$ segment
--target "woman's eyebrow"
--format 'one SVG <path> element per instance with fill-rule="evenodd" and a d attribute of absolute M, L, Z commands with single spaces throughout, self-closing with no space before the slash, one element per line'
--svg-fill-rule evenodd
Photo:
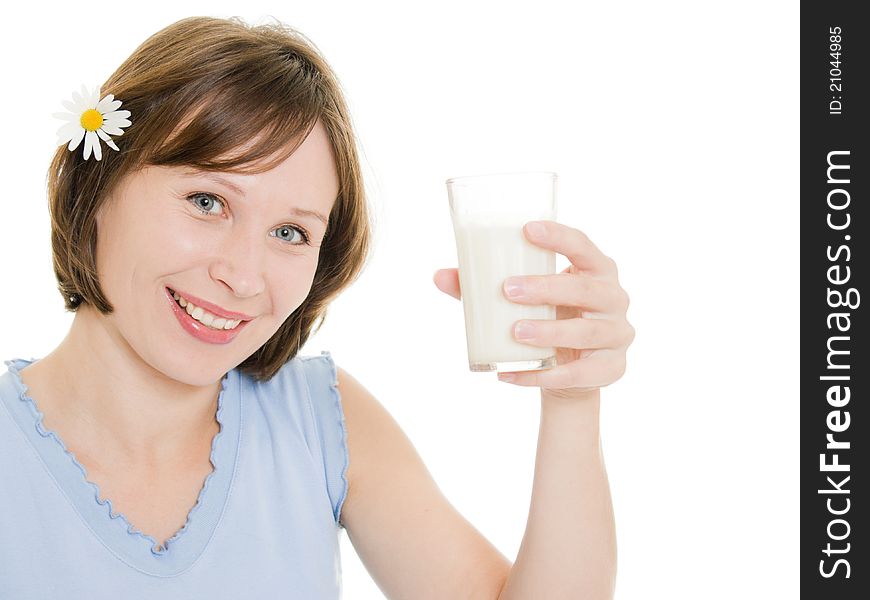
<path fill-rule="evenodd" d="M 186 177 L 204 177 L 224 186 L 231 190 L 239 196 L 244 197 L 244 192 L 241 188 L 231 181 L 214 172 L 207 171 L 189 170 L 181 174 Z M 291 207 L 290 212 L 296 216 L 315 218 L 322 222 L 324 226 L 328 226 L 328 220 L 324 215 L 317 211 L 295 207 Z"/>

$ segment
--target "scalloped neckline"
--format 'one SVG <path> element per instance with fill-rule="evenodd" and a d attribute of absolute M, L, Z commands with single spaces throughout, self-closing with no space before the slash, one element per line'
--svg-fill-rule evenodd
<path fill-rule="evenodd" d="M 206 476 L 194 505 L 188 512 L 185 524 L 162 545 L 157 539 L 137 529 L 123 513 L 113 511 L 110 498 L 100 499 L 99 485 L 88 479 L 86 470 L 56 432 L 43 426 L 43 416 L 19 372 L 40 359 L 13 358 L 5 361 L 19 396 L 14 416 L 37 451 L 60 489 L 67 496 L 87 525 L 115 555 L 137 569 L 156 575 L 173 575 L 189 568 L 198 558 L 213 536 L 230 493 L 240 442 L 240 402 L 239 375 L 234 368 L 222 377 L 215 416 L 220 428 L 212 439 L 210 461 L 213 470 Z"/>

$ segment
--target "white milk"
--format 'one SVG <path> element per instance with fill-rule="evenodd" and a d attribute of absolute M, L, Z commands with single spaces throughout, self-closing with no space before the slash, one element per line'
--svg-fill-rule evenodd
<path fill-rule="evenodd" d="M 512 363 L 555 357 L 555 349 L 551 347 L 539 347 L 517 341 L 512 334 L 515 322 L 522 319 L 543 320 L 554 320 L 556 316 L 555 305 L 525 305 L 508 300 L 503 291 L 504 280 L 510 276 L 554 274 L 556 259 L 555 252 L 546 250 L 534 245 L 525 239 L 522 229 L 526 221 L 518 222 L 516 218 L 489 216 L 484 219 L 465 215 L 456 215 L 453 222 L 458 256 L 458 267 L 465 321 L 469 364 L 472 371 L 515 370 L 546 368 L 532 365 L 495 365 L 491 363 Z"/>

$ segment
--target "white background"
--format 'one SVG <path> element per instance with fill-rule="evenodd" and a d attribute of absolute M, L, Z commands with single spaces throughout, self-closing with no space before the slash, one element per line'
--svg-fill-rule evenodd
<path fill-rule="evenodd" d="M 444 180 L 452 176 L 508 170 L 550 170 L 560 173 L 558 221 L 585 231 L 620 267 L 620 281 L 633 300 L 627 317 L 637 330 L 624 379 L 602 390 L 602 438 L 617 520 L 619 555 L 617 598 L 792 598 L 798 595 L 798 316 L 799 16 L 797 3 L 744 1 L 721 4 L 690 2 L 441 2 L 424 5 L 401 2 L 209 2 L 93 5 L 16 3 L 1 25 L 0 46 L 4 76 L 0 255 L 4 256 L 0 358 L 45 356 L 62 340 L 72 320 L 54 286 L 44 179 L 60 122 L 51 116 L 80 84 L 99 85 L 148 36 L 185 15 L 241 16 L 252 24 L 272 15 L 307 34 L 321 49 L 342 81 L 357 128 L 377 227 L 375 256 L 360 281 L 333 305 L 326 323 L 302 354 L 331 351 L 336 362 L 353 374 L 385 405 L 408 434 L 449 500 L 511 560 L 515 557 L 527 521 L 539 416 L 539 391 L 498 382 L 493 374 L 468 372 L 461 303 L 437 290 L 431 279 L 435 269 L 457 266 Z M 345 597 L 354 599 L 383 598 L 342 533 Z M 558 255 L 557 271 L 569 263 Z"/>

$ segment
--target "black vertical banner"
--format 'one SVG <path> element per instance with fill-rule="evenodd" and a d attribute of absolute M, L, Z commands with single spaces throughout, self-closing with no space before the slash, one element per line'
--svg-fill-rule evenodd
<path fill-rule="evenodd" d="M 870 162 L 867 116 L 870 106 L 868 93 L 870 20 L 857 14 L 863 3 L 819 2 L 801 3 L 800 68 L 801 312 L 801 414 L 800 551 L 801 593 L 804 598 L 840 600 L 870 599 L 870 534 L 867 523 L 870 510 L 870 472 L 867 449 L 870 444 L 870 338 L 864 295 L 870 267 L 866 252 L 870 233 Z"/>

